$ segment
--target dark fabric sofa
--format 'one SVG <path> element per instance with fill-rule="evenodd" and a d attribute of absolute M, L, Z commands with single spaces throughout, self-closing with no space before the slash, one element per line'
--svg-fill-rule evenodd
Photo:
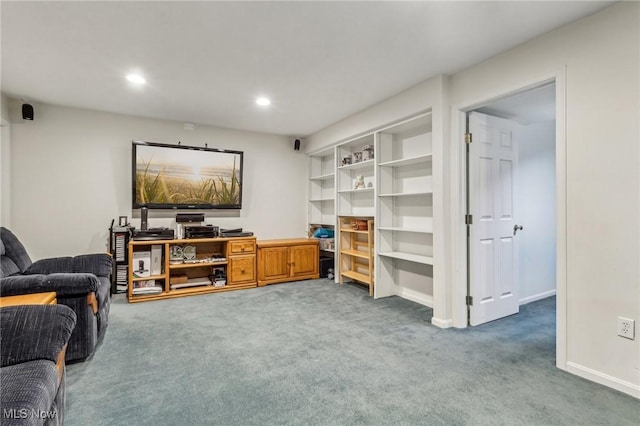
<path fill-rule="evenodd" d="M 110 279 L 112 271 L 112 257 L 107 254 L 91 254 L 68 257 L 49 258 L 32 262 L 25 248 L 15 235 L 3 226 L 0 230 L 0 296 L 6 296 L 53 291 L 57 293 L 57 303 L 70 307 L 77 315 L 77 324 L 69 342 L 66 354 L 66 361 L 82 360 L 92 354 L 107 328 L 110 304 Z"/>
<path fill-rule="evenodd" d="M 0 337 L 0 425 L 62 425 L 64 420 L 65 400 L 65 372 L 64 351 L 76 324 L 76 316 L 72 309 L 63 305 L 23 305 L 0 308 L 0 326 L 2 330 Z"/>

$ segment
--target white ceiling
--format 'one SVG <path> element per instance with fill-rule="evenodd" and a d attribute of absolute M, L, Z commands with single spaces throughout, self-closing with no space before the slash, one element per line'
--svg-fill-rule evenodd
<path fill-rule="evenodd" d="M 551 83 L 540 87 L 538 87 L 500 99 L 476 110 L 482 113 L 512 120 L 524 125 L 555 120 L 555 84 Z"/>
<path fill-rule="evenodd" d="M 2 45 L 1 90 L 11 97 L 82 108 L 285 135 L 306 136 L 435 75 L 453 73 L 602 8 L 612 2 L 585 1 L 437 2 L 98 2 L 1 2 Z M 136 69 L 149 80 L 146 87 L 135 89 L 123 77 Z M 254 99 L 262 94 L 270 97 L 274 103 L 267 109 L 255 106 Z"/>

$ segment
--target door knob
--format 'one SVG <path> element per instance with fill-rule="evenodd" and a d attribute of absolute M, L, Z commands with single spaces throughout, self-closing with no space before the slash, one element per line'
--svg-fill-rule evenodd
<path fill-rule="evenodd" d="M 515 224 L 517 225 L 514 225 L 514 229 L 513 234 L 515 236 L 518 230 L 523 230 L 523 226 L 519 225 Z"/>

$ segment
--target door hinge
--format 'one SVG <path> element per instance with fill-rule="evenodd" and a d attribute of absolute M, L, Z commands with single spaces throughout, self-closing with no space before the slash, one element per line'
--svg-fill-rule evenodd
<path fill-rule="evenodd" d="M 469 306 L 473 306 L 473 297 L 471 296 L 466 296 L 466 305 Z"/>
<path fill-rule="evenodd" d="M 469 144 L 472 143 L 472 133 L 465 133 L 464 140 L 465 138 L 465 143 Z"/>
<path fill-rule="evenodd" d="M 472 225 L 473 221 L 472 215 L 470 214 L 466 214 L 465 217 L 465 224 L 468 225 Z"/>

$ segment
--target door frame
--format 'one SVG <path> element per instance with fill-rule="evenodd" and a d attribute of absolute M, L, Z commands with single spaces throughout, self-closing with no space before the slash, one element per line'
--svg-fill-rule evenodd
<path fill-rule="evenodd" d="M 563 68 L 531 80 L 524 81 L 514 86 L 491 90 L 481 98 L 462 102 L 452 106 L 451 151 L 451 195 L 450 202 L 453 262 L 452 276 L 453 324 L 456 328 L 467 328 L 467 238 L 464 218 L 466 213 L 466 151 L 464 141 L 464 135 L 466 131 L 466 113 L 503 98 L 520 93 L 550 83 L 555 83 L 556 109 L 555 113 L 556 125 L 555 135 L 556 139 L 555 149 L 556 155 L 555 165 L 556 177 L 556 367 L 567 370 L 567 219 L 566 174 L 567 170 L 566 157 L 566 68 Z"/>

